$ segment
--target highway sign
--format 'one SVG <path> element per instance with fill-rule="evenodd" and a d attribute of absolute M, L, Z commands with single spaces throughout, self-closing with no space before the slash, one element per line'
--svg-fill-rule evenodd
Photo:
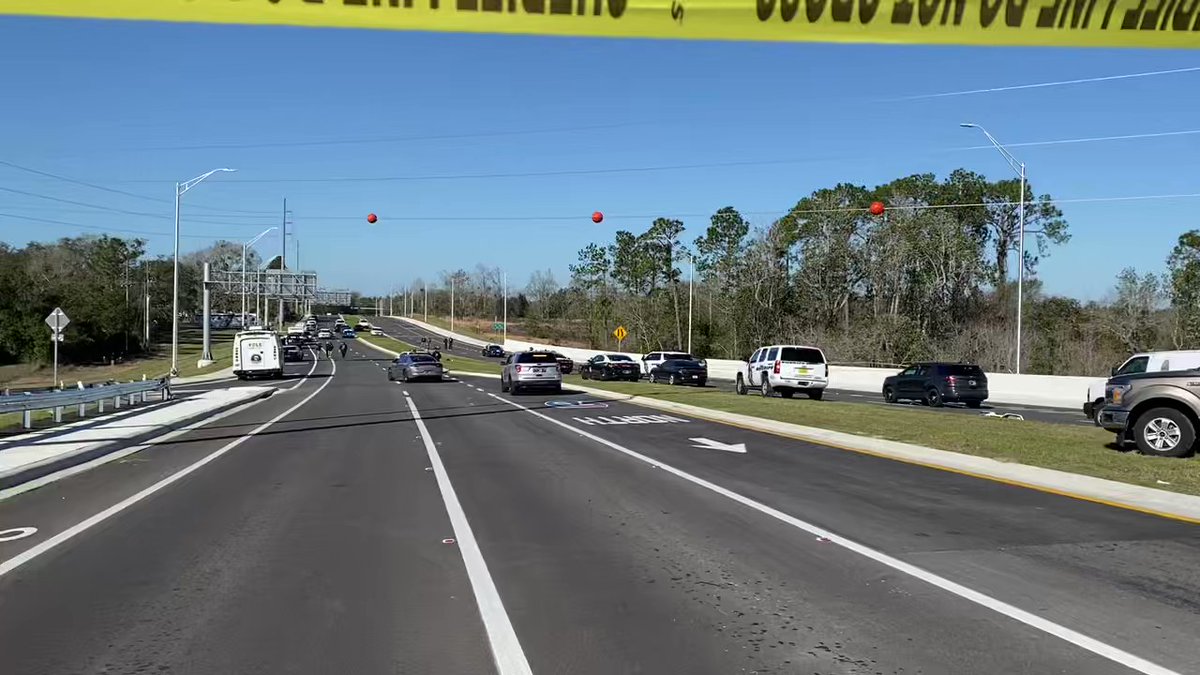
<path fill-rule="evenodd" d="M 503 330 L 504 328 L 504 323 L 502 322 L 495 322 L 492 327 L 494 331 L 498 332 Z"/>
<path fill-rule="evenodd" d="M 68 324 L 70 320 L 62 309 L 57 307 L 45 318 L 46 324 L 55 332 L 61 332 Z"/>
<path fill-rule="evenodd" d="M 613 332 L 613 336 L 619 341 L 617 342 L 622 342 L 627 337 L 628 333 L 625 327 L 619 325 Z"/>

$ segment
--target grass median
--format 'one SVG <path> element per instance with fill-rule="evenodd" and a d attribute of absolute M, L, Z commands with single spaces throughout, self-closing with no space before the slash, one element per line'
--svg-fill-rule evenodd
<path fill-rule="evenodd" d="M 1123 453 L 1109 447 L 1114 435 L 1097 427 L 987 418 L 926 409 L 859 403 L 776 398 L 764 399 L 755 395 L 741 396 L 709 387 L 701 388 L 640 383 L 583 381 L 576 375 L 566 377 L 564 382 L 622 393 L 859 435 L 915 444 L 932 448 L 1057 470 L 1194 495 L 1200 494 L 1200 458 L 1174 459 L 1147 457 L 1133 452 Z"/>
<path fill-rule="evenodd" d="M 452 374 L 456 372 L 482 374 L 499 374 L 500 370 L 499 364 L 480 361 L 444 354 L 441 361 L 448 371 Z M 410 351 L 419 348 L 408 343 L 386 336 L 377 336 L 364 332 L 360 332 L 356 339 L 396 352 Z M 357 320 L 346 316 L 347 321 L 353 324 Z"/>

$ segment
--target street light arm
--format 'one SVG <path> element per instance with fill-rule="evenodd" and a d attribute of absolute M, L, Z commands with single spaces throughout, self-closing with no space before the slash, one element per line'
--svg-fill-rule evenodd
<path fill-rule="evenodd" d="M 178 195 L 181 196 L 194 187 L 212 175 L 219 172 L 236 172 L 236 169 L 226 168 L 219 168 L 207 172 L 203 174 L 178 185 Z"/>
<path fill-rule="evenodd" d="M 248 248 L 252 246 L 263 237 L 273 231 L 278 229 L 277 225 L 272 227 L 268 228 L 246 243 L 244 247 Z"/>
<path fill-rule="evenodd" d="M 1010 167 L 1017 173 L 1021 175 L 1023 164 L 1018 160 L 993 136 L 985 128 L 980 125 L 971 123 L 965 123 L 960 125 L 965 128 L 974 128 L 980 130 L 994 147 L 998 150 L 1010 165 Z"/>

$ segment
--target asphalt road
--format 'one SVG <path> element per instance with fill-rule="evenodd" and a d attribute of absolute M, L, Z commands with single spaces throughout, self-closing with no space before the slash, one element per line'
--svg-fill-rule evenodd
<path fill-rule="evenodd" d="M 14 528 L 37 527 L 32 535 L 0 542 L 0 647 L 5 675 L 57 673 L 542 673 L 550 674 L 707 673 L 1199 673 L 1200 531 L 1196 526 L 1115 508 L 613 402 L 592 402 L 577 394 L 501 396 L 495 379 L 400 384 L 386 381 L 386 357 L 359 343 L 346 360 L 320 361 L 311 376 L 259 403 L 142 452 L 0 502 L 0 540 Z"/>
<path fill-rule="evenodd" d="M 825 393 L 825 400 L 849 402 L 883 406 L 937 414 L 994 415 L 1019 415 L 1024 419 L 1059 424 L 1082 425 L 1092 426 L 1093 422 L 1082 415 L 1082 406 L 1084 395 L 1080 396 L 1080 409 L 1065 409 L 1040 406 L 1026 406 L 1002 403 L 986 403 L 977 411 L 958 404 L 949 404 L 942 408 L 932 409 L 917 402 L 890 404 L 884 401 L 881 392 L 867 392 L 830 388 Z M 383 317 L 369 317 L 370 321 L 384 329 L 391 336 L 419 345 L 420 338 L 428 338 L 435 341 L 436 345 L 441 346 L 442 336 L 404 321 Z M 452 352 L 456 355 L 483 361 L 498 361 L 482 356 L 480 349 L 457 342 Z M 734 392 L 734 381 L 711 379 L 708 386 Z M 836 365 L 833 378 L 836 382 Z"/>

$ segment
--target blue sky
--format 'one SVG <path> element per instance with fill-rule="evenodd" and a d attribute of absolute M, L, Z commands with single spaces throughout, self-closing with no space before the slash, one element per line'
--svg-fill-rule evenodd
<path fill-rule="evenodd" d="M 873 185 L 901 175 L 966 167 L 999 178 L 1010 172 L 995 150 L 965 150 L 985 140 L 957 123 L 974 120 L 1008 143 L 1200 129 L 1200 72 L 992 94 L 900 101 L 903 96 L 1200 66 L 1200 53 L 1172 51 L 964 48 L 631 41 L 25 19 L 0 20 L 0 160 L 147 197 L 116 194 L 0 167 L 0 187 L 150 215 L 122 214 L 0 191 L 0 212 L 101 228 L 148 231 L 151 253 L 171 251 L 172 184 L 218 166 L 238 168 L 189 192 L 184 201 L 184 249 L 203 246 L 214 238 L 248 239 L 276 222 L 286 196 L 301 244 L 301 264 L 320 273 L 323 285 L 376 292 L 479 262 L 506 268 L 512 285 L 521 286 L 533 269 L 550 267 L 562 283 L 579 247 L 623 229 L 641 231 L 655 215 L 681 216 L 694 238 L 715 209 L 732 204 L 763 225 L 814 189 L 843 181 Z M 1041 275 L 1049 291 L 1092 299 L 1104 297 L 1121 266 L 1158 271 L 1179 232 L 1199 226 L 1195 199 L 1064 204 L 1074 238 L 1042 262 Z M 1198 135 L 1127 141 L 1015 148 L 1037 190 L 1063 199 L 1198 192 Z M 80 227 L 0 218 L 0 240 L 16 244 L 82 233 Z M 773 160 L 773 164 L 563 175 L 553 172 Z M 480 176 L 490 177 L 396 181 L 274 182 L 282 178 Z M 359 139 L 363 143 L 296 146 L 288 143 Z M 280 249 L 274 233 L 260 242 L 266 255 Z M 594 209 L 608 216 L 600 226 L 588 219 Z M 369 211 L 382 217 L 373 227 L 364 220 Z"/>

